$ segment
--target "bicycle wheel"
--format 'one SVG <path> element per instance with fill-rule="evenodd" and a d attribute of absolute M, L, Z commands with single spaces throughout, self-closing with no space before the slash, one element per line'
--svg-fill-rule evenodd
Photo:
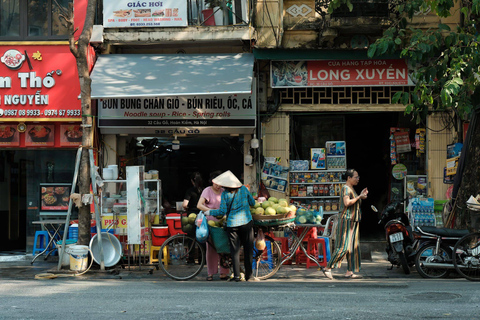
<path fill-rule="evenodd" d="M 266 248 L 262 252 L 254 248 L 253 257 L 253 276 L 257 277 L 258 279 L 263 280 L 268 279 L 276 273 L 280 267 L 281 257 L 282 259 L 282 253 L 279 245 L 269 236 L 265 235 Z"/>
<path fill-rule="evenodd" d="M 480 233 L 476 232 L 464 236 L 455 244 L 453 252 L 455 253 L 454 265 L 457 272 L 462 276 L 471 281 L 480 281 Z"/>
<path fill-rule="evenodd" d="M 194 239 L 186 235 L 178 234 L 167 239 L 159 250 L 159 265 L 167 276 L 175 280 L 188 280 L 193 278 L 200 273 L 204 266 L 205 262 L 205 254 L 201 245 Z M 167 263 L 162 262 L 164 249 L 168 251 Z"/>
<path fill-rule="evenodd" d="M 451 261 L 450 249 L 441 244 L 438 254 L 434 254 L 436 249 L 436 243 L 429 243 L 421 248 L 417 253 L 415 259 L 415 266 L 418 273 L 424 278 L 440 278 L 447 277 L 449 273 L 449 269 L 437 268 L 425 267 L 423 263 L 443 263 L 445 264 Z"/>

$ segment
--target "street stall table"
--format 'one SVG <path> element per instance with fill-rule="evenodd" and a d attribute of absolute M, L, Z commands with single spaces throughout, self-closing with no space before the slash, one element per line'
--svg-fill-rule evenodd
<path fill-rule="evenodd" d="M 31 262 L 32 265 L 36 259 L 40 256 L 46 253 L 51 244 L 55 249 L 56 247 L 55 239 L 59 239 L 61 238 L 60 233 L 61 227 L 67 222 L 64 220 L 59 220 L 61 219 L 56 220 L 50 219 L 52 220 L 47 220 L 33 221 L 32 224 L 41 225 L 47 231 L 49 236 L 49 240 L 43 251 L 34 256 L 33 260 Z M 48 253 L 45 258 L 45 260 L 48 256 Z"/>

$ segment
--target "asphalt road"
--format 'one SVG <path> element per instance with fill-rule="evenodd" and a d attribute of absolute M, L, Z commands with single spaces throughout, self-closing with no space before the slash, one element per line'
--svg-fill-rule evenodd
<path fill-rule="evenodd" d="M 0 319 L 199 319 L 403 319 L 480 319 L 480 283 L 459 278 L 432 280 L 412 276 L 403 278 L 383 279 L 299 281 L 289 280 L 278 280 L 255 282 L 231 282 L 198 280 L 181 282 L 139 278 L 123 279 L 59 278 L 51 280 L 20 280 L 14 279 L 0 280 Z"/>

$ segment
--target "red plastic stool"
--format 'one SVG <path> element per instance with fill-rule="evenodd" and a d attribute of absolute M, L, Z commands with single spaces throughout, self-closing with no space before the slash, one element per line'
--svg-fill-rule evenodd
<path fill-rule="evenodd" d="M 326 248 L 326 244 L 325 239 L 321 238 L 317 238 L 315 239 L 311 238 L 309 239 L 308 240 L 307 251 L 309 254 L 315 256 L 318 260 L 319 252 L 318 245 L 322 246 L 321 250 L 325 257 L 327 252 Z M 306 263 L 306 267 L 307 269 L 311 266 L 317 266 L 317 264 L 312 261 L 313 260 L 307 259 Z M 319 265 L 323 267 L 327 267 L 327 260 L 328 259 L 324 258 L 320 261 Z"/>
<path fill-rule="evenodd" d="M 288 238 L 284 237 L 272 237 L 274 241 L 282 243 L 281 244 L 282 259 L 287 255 L 290 253 L 289 247 L 288 244 Z M 291 265 L 292 261 L 291 260 L 287 260 L 284 264 L 285 265 Z"/>

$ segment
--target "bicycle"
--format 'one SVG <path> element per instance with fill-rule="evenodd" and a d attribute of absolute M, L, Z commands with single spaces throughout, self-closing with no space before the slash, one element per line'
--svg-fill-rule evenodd
<path fill-rule="evenodd" d="M 159 266 L 167 276 L 175 280 L 189 280 L 197 276 L 203 270 L 206 260 L 206 256 L 202 245 L 197 241 L 195 237 L 187 234 L 178 234 L 168 238 L 163 244 L 159 251 Z M 253 273 L 258 279 L 263 280 L 268 278 L 278 271 L 281 254 L 280 246 L 270 236 L 265 235 L 266 249 L 261 251 L 254 248 L 253 257 Z M 232 265 L 228 254 L 222 254 L 222 264 L 226 267 L 231 269 Z M 163 258 L 163 252 L 168 252 L 170 256 Z M 215 244 L 208 242 L 213 246 Z"/>
<path fill-rule="evenodd" d="M 164 273 L 169 277 L 175 280 L 188 280 L 194 278 L 202 271 L 205 264 L 205 253 L 200 243 L 196 240 L 194 236 L 186 234 L 178 234 L 168 238 L 159 249 L 159 264 Z M 259 250 L 254 247 L 253 258 L 253 276 L 261 280 L 265 280 L 275 275 L 282 265 L 296 254 L 297 249 L 301 249 L 307 258 L 315 262 L 321 269 L 326 266 L 326 260 L 325 253 L 321 261 L 316 257 L 309 254 L 303 245 L 303 240 L 307 233 L 310 227 L 325 227 L 324 236 L 328 236 L 333 222 L 336 216 L 330 216 L 325 225 L 301 225 L 304 229 L 302 233 L 297 237 L 292 231 L 293 240 L 289 253 L 284 255 L 281 250 L 279 245 L 272 237 L 267 234 L 264 235 L 266 245 L 264 250 Z M 281 226 L 292 230 L 295 226 L 292 219 L 284 221 L 287 221 Z M 226 253 L 223 257 L 224 266 L 231 269 L 231 260 Z M 255 225 L 256 230 L 260 229 L 268 231 L 270 226 L 266 225 Z M 163 258 L 162 256 L 164 252 L 168 252 L 170 256 Z"/>
<path fill-rule="evenodd" d="M 453 261 L 456 272 L 465 278 L 471 281 L 480 281 L 480 232 L 473 232 L 462 237 L 455 245 L 453 251 L 455 255 Z"/>

